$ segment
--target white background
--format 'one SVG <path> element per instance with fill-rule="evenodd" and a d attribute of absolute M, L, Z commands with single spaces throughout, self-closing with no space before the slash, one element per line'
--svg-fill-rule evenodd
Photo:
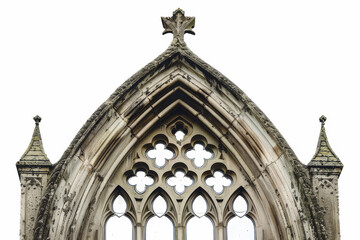
<path fill-rule="evenodd" d="M 360 117 L 359 97 L 360 61 L 360 1 L 305 0 L 299 1 L 191 1 L 29 1 L 4 0 L 0 2 L 0 96 L 1 100 L 0 135 L 1 167 L 0 181 L 2 190 L 0 204 L 1 234 L 9 239 L 18 239 L 20 207 L 20 187 L 15 164 L 29 145 L 34 126 L 33 117 L 38 114 L 44 119 L 40 125 L 45 150 L 52 163 L 57 162 L 77 132 L 95 110 L 128 78 L 164 51 L 171 42 L 171 34 L 162 36 L 161 16 L 171 16 L 173 11 L 179 7 L 185 10 L 186 16 L 196 16 L 195 36 L 186 35 L 185 40 L 192 51 L 233 81 L 264 111 L 283 135 L 303 163 L 307 164 L 314 154 L 320 129 L 319 117 L 323 114 L 327 117 L 326 127 L 330 144 L 345 166 L 341 175 L 339 183 L 341 227 L 342 239 L 359 239 L 359 196 L 360 161 L 358 152 L 360 131 L 358 122 Z"/>

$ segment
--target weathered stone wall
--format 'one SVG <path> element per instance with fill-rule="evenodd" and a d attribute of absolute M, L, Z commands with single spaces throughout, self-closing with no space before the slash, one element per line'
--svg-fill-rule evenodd
<path fill-rule="evenodd" d="M 43 195 L 44 191 L 47 181 L 46 176 L 44 177 L 38 174 L 22 174 L 20 179 L 21 187 L 21 216 L 20 220 L 21 222 L 20 239 L 32 239 L 33 234 L 37 215 L 41 198 Z"/>
<path fill-rule="evenodd" d="M 227 151 L 226 155 L 239 165 L 238 178 L 243 174 L 244 180 L 239 182 L 252 199 L 255 211 L 253 215 L 257 225 L 257 235 L 263 239 L 316 239 L 311 220 L 306 217 L 305 207 L 293 168 L 292 164 L 276 141 L 246 106 L 244 102 L 238 100 L 225 88 L 215 84 L 212 79 L 206 79 L 202 71 L 191 68 L 178 57 L 173 66 L 158 72 L 133 88 L 113 105 L 103 117 L 91 127 L 91 132 L 84 137 L 76 152 L 68 158 L 56 187 L 50 209 L 48 236 L 52 239 L 102 238 L 106 215 L 104 210 L 109 198 L 126 170 L 131 169 L 136 158 L 135 150 L 141 142 L 150 137 L 149 131 L 167 119 L 168 114 L 179 106 L 187 111 L 188 117 L 207 129 L 203 134 L 215 137 Z M 122 188 L 127 189 L 126 185 L 120 184 Z M 227 164 L 229 168 L 236 168 L 233 166 Z"/>

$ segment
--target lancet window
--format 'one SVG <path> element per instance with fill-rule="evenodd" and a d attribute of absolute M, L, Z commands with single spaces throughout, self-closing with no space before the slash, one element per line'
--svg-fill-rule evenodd
<path fill-rule="evenodd" d="M 235 215 L 228 221 L 227 228 L 227 239 L 230 240 L 244 239 L 245 240 L 253 240 L 255 235 L 254 224 L 251 218 L 247 216 L 246 215 L 248 211 L 248 204 L 246 200 L 240 195 L 238 195 L 234 200 L 232 203 L 232 208 L 233 212 Z"/>
<path fill-rule="evenodd" d="M 165 215 L 168 210 L 168 204 L 164 198 L 160 195 L 158 195 L 153 201 L 151 205 L 152 212 L 154 215 L 148 219 L 147 223 L 146 224 L 146 240 L 169 240 L 174 239 L 174 225 L 172 221 Z"/>
<path fill-rule="evenodd" d="M 114 201 L 111 202 L 111 206 L 110 207 L 112 211 L 112 215 L 107 219 L 106 223 L 106 227 L 105 236 L 106 240 L 113 240 L 117 239 L 132 240 L 133 238 L 133 223 L 130 219 L 126 214 L 128 210 L 128 204 L 129 204 L 120 194 L 115 197 Z"/>
<path fill-rule="evenodd" d="M 234 166 L 238 166 L 217 139 L 196 124 L 182 118 L 178 118 L 155 129 L 142 140 L 119 169 L 118 178 L 118 186 L 110 198 L 107 212 L 108 216 L 105 222 L 104 239 L 155 240 L 185 239 L 224 240 L 245 239 L 254 240 L 256 235 L 255 226 L 256 211 L 252 207 L 251 200 L 242 186 L 245 182 L 240 167 L 234 168 Z"/>
<path fill-rule="evenodd" d="M 206 240 L 213 240 L 214 238 L 214 225 L 212 220 L 206 214 L 208 213 L 209 209 L 208 202 L 206 201 L 202 195 L 198 195 L 193 201 L 191 205 L 191 207 L 193 215 L 187 222 L 186 227 L 186 239 L 189 240 L 195 240 L 200 238 Z"/>

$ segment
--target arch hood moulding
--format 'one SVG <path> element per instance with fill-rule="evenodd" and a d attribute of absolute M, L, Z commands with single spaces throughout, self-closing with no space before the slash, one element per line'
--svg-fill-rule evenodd
<path fill-rule="evenodd" d="M 251 198 L 256 229 L 256 239 L 338 239 L 328 237 L 332 235 L 325 223 L 321 204 L 317 193 L 313 187 L 313 178 L 307 166 L 301 163 L 280 133 L 260 109 L 230 80 L 202 60 L 189 49 L 184 41 L 184 33 L 194 33 L 195 17 L 185 17 L 183 10 L 177 9 L 171 18 L 161 18 L 166 33 L 173 33 L 174 38 L 167 50 L 121 85 L 94 113 L 83 126 L 61 158 L 52 168 L 39 204 L 34 230 L 27 230 L 26 239 L 49 239 L 104 239 L 104 223 L 103 210 L 109 199 L 120 186 L 115 186 L 112 180 L 118 171 L 123 168 L 133 169 L 138 153 L 134 150 L 156 129 L 170 135 L 166 125 L 179 119 L 185 122 L 191 122 L 217 142 L 220 158 L 227 156 L 232 159 L 245 180 L 240 188 Z M 160 173 L 153 173 L 160 179 L 154 179 L 161 181 Z M 214 201 L 221 203 L 215 196 Z"/>

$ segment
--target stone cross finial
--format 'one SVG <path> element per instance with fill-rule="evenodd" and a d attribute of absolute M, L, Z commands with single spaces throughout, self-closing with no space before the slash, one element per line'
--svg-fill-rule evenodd
<path fill-rule="evenodd" d="M 41 117 L 37 115 L 33 118 L 37 126 L 38 124 L 39 126 L 39 124 L 41 121 Z"/>
<path fill-rule="evenodd" d="M 195 24 L 195 17 L 186 17 L 184 11 L 179 8 L 173 12 L 173 16 L 171 17 L 162 17 L 162 23 L 165 30 L 163 31 L 163 35 L 167 33 L 173 33 L 174 39 L 173 43 L 176 43 L 178 40 L 180 43 L 184 43 L 184 35 L 185 33 L 189 33 L 195 35 L 194 31 L 192 29 L 194 28 Z"/>
<path fill-rule="evenodd" d="M 325 126 L 325 123 L 327 119 L 323 114 L 319 119 L 319 120 L 323 126 L 324 124 Z"/>

